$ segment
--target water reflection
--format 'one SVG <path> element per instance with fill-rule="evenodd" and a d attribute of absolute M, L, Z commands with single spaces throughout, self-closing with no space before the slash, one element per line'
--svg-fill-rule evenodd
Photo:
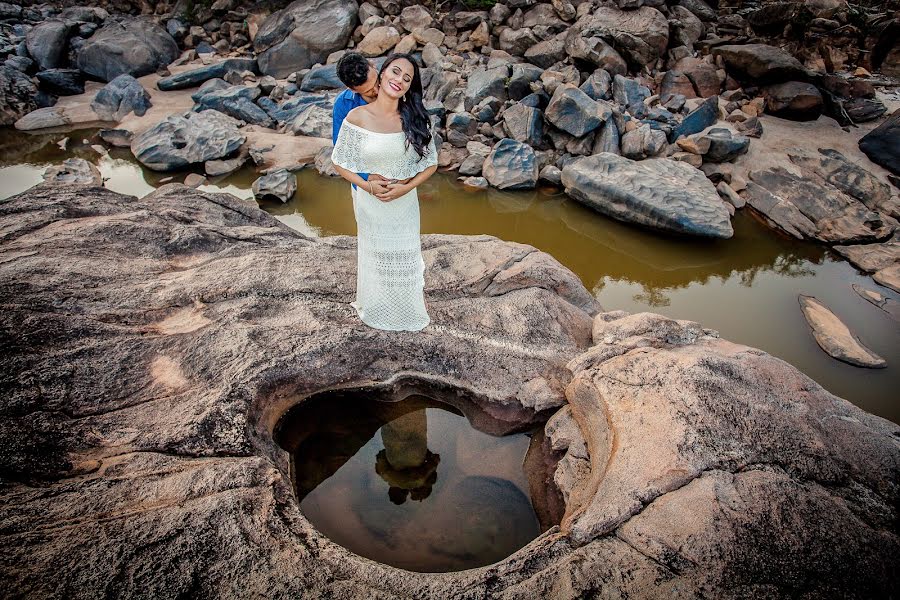
<path fill-rule="evenodd" d="M 295 490 L 304 514 L 326 536 L 360 555 L 406 569 L 431 572 L 460 570 L 490 564 L 506 557 L 538 535 L 541 529 L 528 496 L 529 486 L 522 467 L 530 438 L 523 434 L 495 437 L 471 428 L 467 419 L 454 408 L 417 394 L 398 402 L 380 402 L 364 396 L 334 394 L 308 401 L 287 414 L 277 428 L 276 440 L 290 454 Z"/>
<path fill-rule="evenodd" d="M 560 190 L 543 188 L 532 191 L 475 190 L 462 186 L 452 174 L 438 174 L 419 188 L 422 233 L 489 234 L 502 239 L 529 244 L 547 252 L 576 273 L 605 308 L 635 312 L 649 310 L 677 318 L 696 319 L 731 340 L 761 348 L 797 366 L 829 390 L 874 413 L 900 422 L 900 405 L 895 400 L 900 384 L 900 370 L 891 360 L 900 345 L 900 330 L 890 317 L 854 293 L 849 284 L 856 283 L 896 300 L 900 294 L 879 287 L 822 245 L 787 238 L 759 222 L 747 208 L 733 218 L 734 236 L 728 240 L 699 240 L 661 234 L 611 220 L 566 197 Z M 96 162 L 110 189 L 136 195 L 146 194 L 169 176 L 180 182 L 188 171 L 160 173 L 144 170 L 126 149 L 113 149 L 108 157 L 100 157 L 90 147 L 92 131 L 34 135 L 0 129 L 0 200 L 40 182 L 43 168 L 73 155 Z M 321 177 L 312 168 L 298 172 L 298 191 L 290 203 L 264 202 L 259 206 L 286 224 L 310 237 L 357 233 L 347 184 L 341 179 Z M 816 347 L 796 300 L 799 293 L 814 295 L 827 304 L 869 347 L 889 360 L 888 368 L 873 372 L 838 363 Z M 249 166 L 233 174 L 209 181 L 201 190 L 226 191 L 247 199 L 252 199 L 251 184 L 258 175 Z M 55 144 L 66 136 L 70 139 L 66 152 Z"/>

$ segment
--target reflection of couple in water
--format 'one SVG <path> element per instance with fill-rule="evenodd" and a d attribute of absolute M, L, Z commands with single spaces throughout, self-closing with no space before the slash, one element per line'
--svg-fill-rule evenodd
<path fill-rule="evenodd" d="M 441 457 L 427 449 L 427 430 L 426 411 L 423 409 L 406 414 L 384 425 L 381 429 L 381 433 L 384 449 L 377 454 L 375 469 L 377 473 L 390 487 L 388 493 L 391 502 L 398 505 L 404 503 L 408 495 L 412 500 L 421 501 L 428 497 L 437 478 L 437 467 Z"/>
<path fill-rule="evenodd" d="M 337 172 L 352 184 L 351 193 L 357 225 L 358 259 L 356 297 L 352 305 L 363 322 L 374 328 L 397 331 L 418 331 L 430 323 L 424 300 L 424 262 L 421 251 L 419 206 L 416 188 L 437 170 L 437 152 L 428 116 L 423 103 L 419 68 L 409 54 L 391 54 L 377 72 L 365 57 L 350 51 L 337 64 L 338 75 L 348 88 L 337 97 L 334 104 L 332 161 Z"/>

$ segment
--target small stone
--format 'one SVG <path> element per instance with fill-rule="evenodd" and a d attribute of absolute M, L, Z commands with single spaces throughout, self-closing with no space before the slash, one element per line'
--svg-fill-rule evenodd
<path fill-rule="evenodd" d="M 817 343 L 826 353 L 839 360 L 855 366 L 870 368 L 886 368 L 886 361 L 859 342 L 842 321 L 822 303 L 814 297 L 800 294 L 799 300 L 804 316 L 813 330 L 813 335 Z"/>

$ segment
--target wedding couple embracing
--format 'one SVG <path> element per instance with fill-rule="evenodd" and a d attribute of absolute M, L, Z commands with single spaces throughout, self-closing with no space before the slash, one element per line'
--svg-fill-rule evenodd
<path fill-rule="evenodd" d="M 333 115 L 333 163 L 337 172 L 350 183 L 358 237 L 356 298 L 352 304 L 363 323 L 374 328 L 397 331 L 418 331 L 430 322 L 424 300 L 424 266 L 420 238 L 420 214 L 416 189 L 437 170 L 437 152 L 423 98 L 419 68 L 409 54 L 391 54 L 377 71 L 362 54 L 349 51 L 337 64 L 338 76 L 348 88 L 335 99 Z"/>

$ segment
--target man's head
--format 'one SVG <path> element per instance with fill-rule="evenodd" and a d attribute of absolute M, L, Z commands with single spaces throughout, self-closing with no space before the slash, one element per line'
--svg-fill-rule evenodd
<path fill-rule="evenodd" d="M 342 83 L 355 92 L 360 94 L 366 102 L 373 102 L 378 95 L 377 72 L 366 57 L 357 52 L 346 52 L 337 63 L 337 74 Z"/>

